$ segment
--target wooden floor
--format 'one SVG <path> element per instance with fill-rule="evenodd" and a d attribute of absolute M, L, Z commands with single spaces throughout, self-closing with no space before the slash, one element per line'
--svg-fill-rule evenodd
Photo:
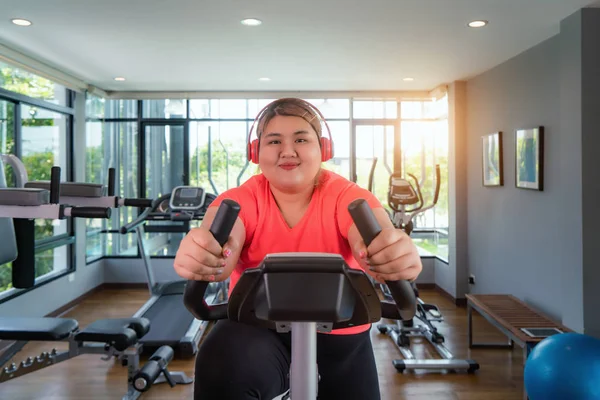
<path fill-rule="evenodd" d="M 392 360 L 401 356 L 389 337 L 381 334 L 373 326 L 372 335 L 379 374 L 382 399 L 439 400 L 500 400 L 523 399 L 523 369 L 521 349 L 516 345 L 513 351 L 501 349 L 469 350 L 467 344 L 467 320 L 465 308 L 457 307 L 445 297 L 432 290 L 420 290 L 423 300 L 438 305 L 446 320 L 438 326 L 446 338 L 446 345 L 457 358 L 472 358 L 480 364 L 480 370 L 474 374 L 456 373 L 414 372 L 399 374 L 393 367 Z M 18 400 L 23 399 L 120 399 L 126 391 L 127 370 L 114 360 L 104 361 L 97 355 L 84 355 L 22 377 L 0 384 L 0 399 Z M 93 294 L 62 316 L 77 319 L 82 327 L 97 319 L 127 317 L 132 315 L 147 299 L 147 292 L 141 289 L 128 290 L 104 290 Z M 143 399 L 192 399 L 193 385 L 181 385 L 171 388 L 166 384 L 159 384 L 140 397 Z M 477 341 L 490 341 L 506 342 L 505 338 L 480 317 L 476 316 L 474 323 Z M 55 347 L 59 350 L 67 348 L 54 343 L 28 343 L 13 361 L 17 363 L 24 359 Z M 193 360 L 173 360 L 169 366 L 171 370 L 183 371 L 193 376 Z M 435 357 L 423 343 L 414 343 L 413 350 L 417 356 Z"/>

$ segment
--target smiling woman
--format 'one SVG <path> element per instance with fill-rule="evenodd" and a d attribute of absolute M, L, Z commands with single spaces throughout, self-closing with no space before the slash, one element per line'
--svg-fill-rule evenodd
<path fill-rule="evenodd" d="M 414 280 L 422 269 L 418 251 L 407 235 L 394 227 L 379 201 L 372 193 L 341 176 L 322 168 L 321 164 L 333 158 L 331 138 L 322 136 L 323 126 L 328 126 L 319 110 L 306 101 L 295 98 L 282 98 L 271 103 L 261 110 L 256 118 L 256 138 L 250 141 L 248 159 L 260 166 L 261 172 L 239 186 L 221 193 L 210 205 L 199 228 L 192 229 L 182 241 L 173 263 L 175 271 L 184 279 L 221 282 L 229 279 L 229 292 L 233 291 L 245 270 L 257 267 L 267 254 L 282 253 L 328 253 L 341 255 L 350 268 L 366 271 L 379 281 Z M 262 398 L 272 398 L 288 389 L 289 381 L 285 377 L 289 372 L 289 336 L 263 327 L 250 327 L 228 320 L 218 322 L 199 349 L 196 361 L 195 398 L 209 399 L 226 398 L 244 398 L 243 393 L 255 393 Z M 346 398 L 375 399 L 380 397 L 377 372 L 369 332 L 369 323 L 318 333 L 319 374 L 323 377 L 319 387 L 319 396 L 325 398 Z M 382 228 L 367 248 L 348 211 L 350 203 L 363 198 Z M 240 211 L 225 244 L 219 245 L 208 228 L 216 217 L 216 209 L 227 199 L 240 204 Z M 237 388 L 230 384 L 232 380 L 240 383 Z M 247 347 L 247 338 L 252 338 L 252 345 Z"/>

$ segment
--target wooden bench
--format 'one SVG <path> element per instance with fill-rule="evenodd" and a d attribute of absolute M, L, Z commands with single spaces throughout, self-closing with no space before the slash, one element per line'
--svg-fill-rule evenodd
<path fill-rule="evenodd" d="M 552 320 L 512 295 L 500 294 L 467 294 L 468 324 L 468 342 L 470 348 L 512 348 L 515 342 L 523 349 L 524 364 L 534 346 L 545 338 L 542 337 L 532 337 L 521 330 L 521 328 L 556 328 L 564 332 L 573 332 L 570 329 Z M 474 309 L 489 322 L 507 336 L 510 341 L 506 344 L 495 344 L 473 343 L 472 322 L 472 313 Z"/>

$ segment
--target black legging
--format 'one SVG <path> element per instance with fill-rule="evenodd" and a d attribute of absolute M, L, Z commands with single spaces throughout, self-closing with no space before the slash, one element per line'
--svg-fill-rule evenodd
<path fill-rule="evenodd" d="M 291 335 L 278 333 L 273 331 L 227 320 L 221 320 L 214 326 L 201 345 L 196 358 L 194 392 L 194 400 L 246 400 L 253 399 L 270 400 L 289 389 L 288 375 L 291 356 Z M 320 378 L 318 389 L 318 400 L 353 400 L 379 400 L 380 396 L 376 366 L 369 331 L 354 335 L 341 335 L 317 334 L 317 361 Z"/>

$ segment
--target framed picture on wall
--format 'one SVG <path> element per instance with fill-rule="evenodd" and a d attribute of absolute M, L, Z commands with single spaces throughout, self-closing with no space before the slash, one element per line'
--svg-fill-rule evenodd
<path fill-rule="evenodd" d="M 497 132 L 482 136 L 482 162 L 483 186 L 503 186 L 504 182 L 503 175 L 503 155 L 502 132 Z"/>
<path fill-rule="evenodd" d="M 516 187 L 526 189 L 542 191 L 543 187 L 544 145 L 544 128 L 541 126 L 536 128 L 516 130 L 515 139 L 515 161 Z"/>

